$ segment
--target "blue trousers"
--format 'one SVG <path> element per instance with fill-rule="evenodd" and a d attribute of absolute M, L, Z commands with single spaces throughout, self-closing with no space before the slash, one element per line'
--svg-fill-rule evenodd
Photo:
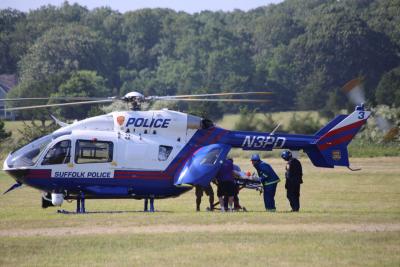
<path fill-rule="evenodd" d="M 276 191 L 277 186 L 277 182 L 273 184 L 267 185 L 263 187 L 264 191 L 263 193 L 265 208 L 268 210 L 272 210 L 276 209 L 275 205 L 275 201 L 274 199 Z"/>

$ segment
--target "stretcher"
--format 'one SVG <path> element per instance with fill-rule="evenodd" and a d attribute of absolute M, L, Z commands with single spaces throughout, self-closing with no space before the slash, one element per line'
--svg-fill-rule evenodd
<path fill-rule="evenodd" d="M 263 191 L 263 187 L 259 177 L 254 174 L 250 175 L 240 171 L 234 171 L 234 176 L 236 187 L 237 192 L 236 197 L 243 188 L 259 191 L 260 195 Z M 248 211 L 245 207 L 240 205 L 238 200 L 235 196 L 234 205 L 235 203 L 235 211 Z M 219 201 L 218 201 L 213 204 L 213 209 L 215 209 L 219 210 Z"/>

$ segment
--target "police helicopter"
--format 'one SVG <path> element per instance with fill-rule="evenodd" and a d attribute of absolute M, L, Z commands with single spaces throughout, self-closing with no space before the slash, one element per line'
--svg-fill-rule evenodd
<path fill-rule="evenodd" d="M 244 95 L 263 95 L 268 93 L 262 92 L 228 93 L 167 96 L 145 96 L 137 92 L 132 92 L 125 95 L 121 100 L 131 104 L 131 111 L 120 111 L 89 118 L 69 124 L 64 123 L 56 119 L 61 128 L 48 135 L 39 138 L 9 154 L 3 165 L 3 169 L 17 181 L 6 193 L 22 185 L 27 185 L 42 191 L 42 207 L 53 206 L 61 206 L 64 200 L 77 200 L 77 212 L 85 212 L 85 199 L 147 199 L 176 197 L 191 189 L 195 185 L 207 185 L 215 176 L 231 148 L 240 148 L 244 150 L 269 151 L 276 149 L 303 150 L 315 166 L 330 168 L 337 166 L 345 166 L 350 168 L 347 146 L 371 114 L 360 104 L 351 115 L 339 115 L 313 135 L 305 135 L 277 133 L 276 129 L 270 133 L 264 132 L 238 131 L 224 129 L 217 126 L 210 120 L 181 112 L 165 109 L 144 111 L 140 110 L 141 104 L 157 100 L 172 101 L 211 101 L 259 103 L 267 101 L 263 99 L 243 99 L 227 98 L 221 99 L 217 97 Z M 68 103 L 41 105 L 13 108 L 8 110 L 32 109 L 51 107 L 113 102 L 120 99 L 113 98 L 91 100 Z"/>

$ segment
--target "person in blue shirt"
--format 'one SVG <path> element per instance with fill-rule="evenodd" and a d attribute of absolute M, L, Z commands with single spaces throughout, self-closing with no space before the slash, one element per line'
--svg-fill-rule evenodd
<path fill-rule="evenodd" d="M 253 154 L 251 157 L 252 166 L 253 165 L 257 171 L 260 178 L 260 181 L 263 185 L 263 194 L 265 207 L 267 211 L 274 212 L 276 211 L 275 201 L 274 199 L 276 191 L 277 183 L 281 181 L 270 165 L 262 161 L 261 160 L 259 154 Z"/>

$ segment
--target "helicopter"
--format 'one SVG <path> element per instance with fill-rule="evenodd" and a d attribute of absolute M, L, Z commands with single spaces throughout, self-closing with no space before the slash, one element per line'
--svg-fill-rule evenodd
<path fill-rule="evenodd" d="M 307 135 L 276 133 L 277 127 L 271 132 L 237 131 L 224 129 L 216 125 L 210 120 L 185 113 L 166 109 L 144 111 L 140 109 L 142 104 L 157 100 L 172 101 L 200 101 L 262 103 L 268 101 L 264 99 L 253 99 L 217 98 L 222 96 L 251 95 L 265 95 L 269 92 L 255 92 L 162 96 L 145 96 L 137 92 L 130 92 L 120 99 L 114 98 L 100 99 L 67 103 L 12 108 L 8 110 L 18 110 L 111 102 L 121 100 L 131 104 L 131 111 L 118 111 L 77 121 L 70 124 L 64 123 L 54 118 L 61 128 L 49 134 L 39 138 L 9 154 L 3 165 L 3 169 L 17 181 L 6 193 L 26 184 L 42 191 L 42 207 L 61 206 L 65 200 L 77 200 L 77 213 L 85 213 L 85 199 L 158 199 L 176 197 L 190 190 L 195 185 L 207 185 L 213 179 L 232 148 L 239 148 L 243 150 L 268 151 L 275 149 L 303 150 L 316 167 L 334 168 L 336 166 L 344 166 L 350 169 L 347 146 L 371 114 L 362 105 L 358 105 L 350 115 L 339 115 L 313 135 Z"/>

